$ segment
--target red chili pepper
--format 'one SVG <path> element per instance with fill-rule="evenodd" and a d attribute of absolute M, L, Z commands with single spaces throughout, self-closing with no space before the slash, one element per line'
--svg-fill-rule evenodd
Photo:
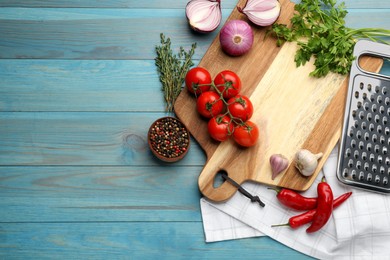
<path fill-rule="evenodd" d="M 311 222 L 312 221 L 314 216 L 317 211 L 316 209 L 312 209 L 301 214 L 294 216 L 289 219 L 288 223 L 284 224 L 272 225 L 272 227 L 281 226 L 289 226 L 294 229 Z M 348 192 L 340 196 L 333 201 L 333 207 L 334 209 L 341 205 L 344 202 L 352 195 L 352 192 Z"/>
<path fill-rule="evenodd" d="M 331 188 L 329 184 L 323 181 L 318 184 L 317 188 L 318 198 L 317 207 L 317 211 L 314 216 L 313 219 L 312 223 L 306 231 L 308 233 L 312 233 L 317 231 L 323 227 L 328 221 L 332 213 L 333 209 L 333 193 Z"/>
<path fill-rule="evenodd" d="M 280 203 L 286 206 L 296 210 L 308 210 L 315 209 L 317 206 L 317 198 L 311 198 L 303 196 L 300 194 L 292 190 L 283 188 L 281 189 L 273 189 L 278 192 L 277 193 L 277 197 Z"/>

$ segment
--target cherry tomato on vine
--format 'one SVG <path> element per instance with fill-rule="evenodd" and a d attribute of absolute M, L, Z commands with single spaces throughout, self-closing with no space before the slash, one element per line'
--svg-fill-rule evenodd
<path fill-rule="evenodd" d="M 219 115 L 222 111 L 224 107 L 224 104 L 220 97 L 218 93 L 212 91 L 208 91 L 203 93 L 198 97 L 197 102 L 197 110 L 199 114 L 206 118 L 210 118 L 214 116 Z"/>
<path fill-rule="evenodd" d="M 185 84 L 189 92 L 193 94 L 199 95 L 204 92 L 208 91 L 210 88 L 212 83 L 212 79 L 210 74 L 209 71 L 204 68 L 200 67 L 194 67 L 187 72 L 185 79 Z"/>
<path fill-rule="evenodd" d="M 219 141 L 225 141 L 229 138 L 233 131 L 234 127 L 229 116 L 225 115 L 218 115 L 220 116 L 213 117 L 209 120 L 208 125 L 208 131 L 210 135 L 214 140 Z"/>
<path fill-rule="evenodd" d="M 249 147 L 254 145 L 257 143 L 259 136 L 259 130 L 256 124 L 251 121 L 247 121 L 243 124 L 241 124 L 237 126 L 234 130 L 233 135 L 233 139 L 240 145 L 244 147 Z"/>
<path fill-rule="evenodd" d="M 246 96 L 242 95 L 238 95 L 228 100 L 228 105 L 227 107 L 229 111 L 233 118 L 237 118 L 240 119 L 245 122 L 251 118 L 253 114 L 253 105 L 249 98 Z"/>
<path fill-rule="evenodd" d="M 242 85 L 241 80 L 238 75 L 234 72 L 229 70 L 224 70 L 217 74 L 215 78 L 214 79 L 214 83 L 217 88 L 222 94 L 224 99 L 228 99 L 233 97 L 240 93 L 241 85 Z"/>

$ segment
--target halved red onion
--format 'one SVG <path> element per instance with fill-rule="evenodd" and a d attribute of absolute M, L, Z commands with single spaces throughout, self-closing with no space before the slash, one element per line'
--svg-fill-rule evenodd
<path fill-rule="evenodd" d="M 221 29 L 219 37 L 221 46 L 224 52 L 232 56 L 240 56 L 244 54 L 249 51 L 252 46 L 254 37 L 252 29 L 248 23 L 242 20 L 230 20 Z"/>
<path fill-rule="evenodd" d="M 186 16 L 188 20 L 190 27 L 194 30 L 200 32 L 210 32 L 215 30 L 219 25 L 221 21 L 222 17 L 221 7 L 220 4 L 220 0 L 192 0 L 187 3 L 186 8 Z"/>
<path fill-rule="evenodd" d="M 267 26 L 273 24 L 278 18 L 280 14 L 281 10 L 281 5 L 278 0 L 248 0 L 246 4 L 243 8 L 237 7 L 238 11 L 246 15 L 249 20 L 255 24 L 259 26 Z"/>

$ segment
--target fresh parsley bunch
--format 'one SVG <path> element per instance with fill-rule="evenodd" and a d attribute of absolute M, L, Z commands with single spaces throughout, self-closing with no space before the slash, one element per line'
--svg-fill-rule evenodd
<path fill-rule="evenodd" d="M 313 56 L 315 59 L 314 64 L 316 69 L 309 74 L 315 77 L 321 77 L 331 72 L 342 74 L 348 74 L 353 60 L 354 60 L 353 51 L 354 45 L 358 39 L 365 38 L 389 44 L 378 36 L 390 36 L 390 30 L 378 28 L 372 28 L 352 29 L 345 26 L 345 19 L 347 12 L 344 2 L 337 5 L 337 0 L 302 0 L 300 3 L 295 5 L 295 12 L 291 20 L 291 26 L 290 28 L 283 24 L 273 23 L 271 31 L 277 38 L 277 44 L 280 46 L 284 41 L 297 42 L 299 48 L 295 56 L 295 61 L 297 66 L 304 65 Z"/>

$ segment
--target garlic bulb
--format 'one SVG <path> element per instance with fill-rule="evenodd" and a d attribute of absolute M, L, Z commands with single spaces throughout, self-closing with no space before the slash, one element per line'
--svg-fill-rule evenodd
<path fill-rule="evenodd" d="M 302 175 L 307 176 L 309 176 L 313 174 L 318 165 L 318 161 L 323 155 L 323 153 L 314 154 L 309 151 L 305 149 L 302 149 L 296 153 L 295 158 L 295 165 Z"/>
<path fill-rule="evenodd" d="M 273 24 L 278 18 L 280 14 L 281 10 L 281 5 L 278 0 L 248 0 L 246 4 L 243 8 L 237 7 L 238 11 L 246 15 L 249 20 L 255 24 L 259 26 L 267 26 Z"/>
<path fill-rule="evenodd" d="M 284 156 L 280 154 L 275 154 L 271 156 L 269 161 L 270 161 L 271 168 L 272 172 L 272 180 L 274 180 L 277 176 L 278 175 L 288 167 L 289 163 L 288 159 Z"/>
<path fill-rule="evenodd" d="M 220 0 L 192 0 L 187 3 L 186 8 L 186 16 L 188 20 L 190 27 L 194 30 L 200 32 L 205 32 L 203 33 L 214 31 L 219 25 L 221 21 L 222 17 L 222 13 L 220 4 Z"/>

